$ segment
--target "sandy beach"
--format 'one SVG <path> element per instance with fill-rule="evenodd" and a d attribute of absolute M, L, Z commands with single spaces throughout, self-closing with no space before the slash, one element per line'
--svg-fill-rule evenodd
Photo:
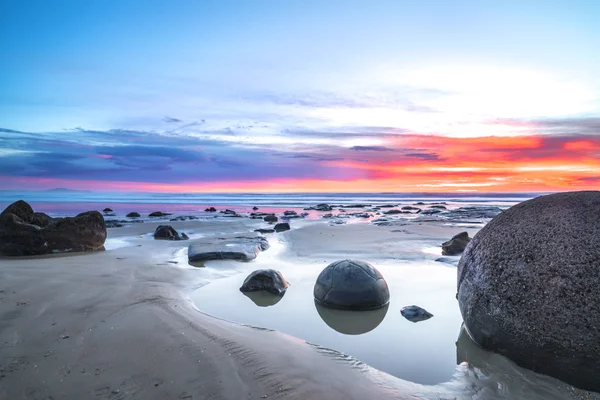
<path fill-rule="evenodd" d="M 239 291 L 201 297 L 214 284 L 232 279 L 243 279 L 247 272 L 262 267 L 262 262 L 300 265 L 311 264 L 319 268 L 339 258 L 353 257 L 382 263 L 389 262 L 413 262 L 420 259 L 455 276 L 453 262 L 439 262 L 435 247 L 459 231 L 458 227 L 443 223 L 407 223 L 402 226 L 377 226 L 370 223 L 358 223 L 332 226 L 325 221 L 294 221 L 292 230 L 281 234 L 267 234 L 272 247 L 252 262 L 221 261 L 207 262 L 205 269 L 187 265 L 186 248 L 198 238 L 248 232 L 265 225 L 263 221 L 244 218 L 171 222 L 174 228 L 187 233 L 191 240 L 183 242 L 154 240 L 150 235 L 159 223 L 151 222 L 110 229 L 105 251 L 93 253 L 0 259 L 0 399 L 368 399 L 499 399 L 504 398 L 553 399 L 593 397 L 556 380 L 521 369 L 505 359 L 466 345 L 459 350 L 471 357 L 470 364 L 459 362 L 450 380 L 434 385 L 425 385 L 407 381 L 370 367 L 354 357 L 278 331 L 234 323 L 205 314 L 207 310 L 225 309 L 228 297 L 243 296 Z M 451 294 L 443 301 L 454 307 L 456 301 Z M 460 330 L 458 325 L 452 342 L 457 340 Z M 478 230 L 466 229 L 472 235 Z M 389 311 L 398 315 L 398 308 Z"/>

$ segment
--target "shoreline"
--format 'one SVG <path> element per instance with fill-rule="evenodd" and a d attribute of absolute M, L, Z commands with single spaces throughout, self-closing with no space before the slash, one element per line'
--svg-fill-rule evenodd
<path fill-rule="evenodd" d="M 231 270 L 217 271 L 201 280 L 196 267 L 178 266 L 169 263 L 187 242 L 154 241 L 146 236 L 159 221 L 109 230 L 109 238 L 131 238 L 131 245 L 102 252 L 75 254 L 62 254 L 46 257 L 2 259 L 0 271 L 0 399 L 96 398 L 103 399 L 163 399 L 170 398 L 263 399 L 362 399 L 366 398 L 423 399 L 453 398 L 468 399 L 489 389 L 485 381 L 473 378 L 471 369 L 463 365 L 457 367 L 456 379 L 439 385 L 429 386 L 404 381 L 370 367 L 358 360 L 280 332 L 237 324 L 206 314 L 191 301 L 191 293 L 211 281 L 240 271 L 236 264 Z M 333 226 L 319 222 L 307 222 L 303 228 L 299 227 L 277 236 L 301 247 L 287 246 L 280 254 L 286 257 L 302 257 L 303 235 L 313 236 L 312 229 L 360 231 L 360 224 Z M 250 230 L 263 221 L 236 218 L 237 225 L 226 221 L 189 221 L 172 223 L 179 230 L 194 230 L 201 226 L 204 232 L 223 234 L 226 229 Z M 389 233 L 389 240 L 397 240 L 406 233 L 392 231 L 397 227 L 378 227 L 368 224 L 371 229 Z M 499 392 L 485 398 L 503 398 Z M 323 256 L 325 251 L 316 249 L 315 255 Z M 413 225 L 417 231 L 428 227 Z M 572 398 L 585 398 L 573 393 Z"/>

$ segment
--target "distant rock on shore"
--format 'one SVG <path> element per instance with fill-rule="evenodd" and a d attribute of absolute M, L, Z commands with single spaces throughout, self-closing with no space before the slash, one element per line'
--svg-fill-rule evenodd
<path fill-rule="evenodd" d="M 52 218 L 45 214 L 34 212 L 30 205 L 24 201 L 20 200 L 6 207 L 0 216 L 0 254 L 14 256 L 49 254 L 57 252 L 76 252 L 102 250 L 106 237 L 106 227 L 103 216 L 97 211 L 90 211 L 78 214 L 76 217 Z"/>
<path fill-rule="evenodd" d="M 500 353 L 522 366 L 557 378 L 582 389 L 600 392 L 600 283 L 600 191 L 588 191 L 547 195 L 520 203 L 501 213 L 476 234 L 462 256 L 458 266 L 457 298 L 465 324 L 472 338 L 482 347 Z"/>

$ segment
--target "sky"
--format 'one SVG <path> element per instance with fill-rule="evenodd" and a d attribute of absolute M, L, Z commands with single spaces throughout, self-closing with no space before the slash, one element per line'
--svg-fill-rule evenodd
<path fill-rule="evenodd" d="M 3 0 L 0 11 L 0 189 L 27 190 L 59 188 L 137 192 L 544 192 L 600 189 L 600 1 L 505 0 L 465 1 L 341 0 L 55 1 Z"/>

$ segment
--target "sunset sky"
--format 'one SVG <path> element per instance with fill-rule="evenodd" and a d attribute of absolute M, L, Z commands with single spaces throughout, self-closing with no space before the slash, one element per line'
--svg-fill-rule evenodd
<path fill-rule="evenodd" d="M 43 1 L 9 0 L 0 4 L 0 189 L 21 190 L 64 188 L 104 191 L 185 192 L 332 192 L 557 191 L 600 189 L 600 1 L 449 1 L 354 0 L 124 1 Z"/>

